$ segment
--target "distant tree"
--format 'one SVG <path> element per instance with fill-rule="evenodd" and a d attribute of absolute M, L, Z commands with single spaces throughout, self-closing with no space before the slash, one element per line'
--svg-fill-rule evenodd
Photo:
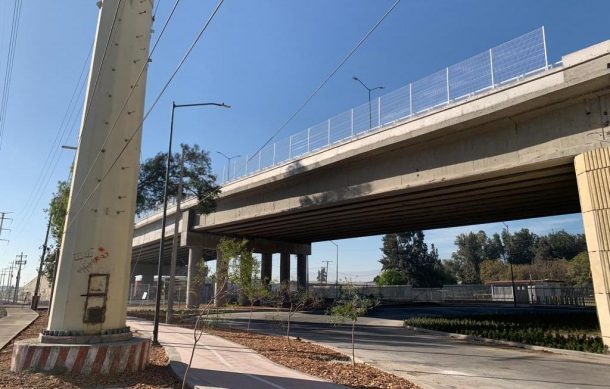
<path fill-rule="evenodd" d="M 592 286 L 592 280 L 591 271 L 588 253 L 586 251 L 578 254 L 572 259 L 569 261 L 568 274 L 570 283 L 575 286 Z"/>
<path fill-rule="evenodd" d="M 480 277 L 482 283 L 487 283 L 493 281 L 510 280 L 510 274 L 508 265 L 501 261 L 495 260 L 484 260 L 480 265 Z"/>
<path fill-rule="evenodd" d="M 486 238 L 484 243 L 483 250 L 485 259 L 490 260 L 497 260 L 503 258 L 505 253 L 504 250 L 504 245 L 501 237 L 498 233 L 494 233 L 491 238 Z M 486 234 L 482 231 L 480 231 L 479 234 Z"/>
<path fill-rule="evenodd" d="M 383 245 L 382 249 L 383 257 L 379 261 L 382 265 L 382 270 L 392 269 L 401 271 L 406 277 L 407 283 L 417 287 L 422 287 L 437 286 L 440 282 L 437 271 L 440 265 L 440 261 L 438 255 L 438 251 L 432 244 L 430 251 L 424 240 L 424 234 L 421 230 L 420 231 L 408 232 L 388 234 L 384 235 L 382 239 Z"/>
<path fill-rule="evenodd" d="M 53 195 L 49 204 L 49 207 L 46 212 L 50 215 L 51 219 L 50 237 L 51 241 L 46 257 L 44 259 L 43 270 L 43 274 L 48 281 L 52 283 L 54 278 L 56 261 L 59 254 L 62 241 L 63 233 L 69 198 L 70 186 L 70 181 L 58 181 L 56 192 Z"/>
<path fill-rule="evenodd" d="M 374 280 L 376 284 L 381 286 L 388 285 L 404 285 L 408 283 L 407 276 L 401 271 L 397 269 L 386 269 L 378 276 Z"/>
<path fill-rule="evenodd" d="M 455 242 L 457 249 L 451 256 L 456 265 L 457 269 L 457 278 L 464 284 L 477 284 L 481 282 L 480 271 L 480 264 L 485 258 L 485 246 L 487 242 L 487 236 L 482 230 L 477 233 L 471 232 L 467 233 L 463 233 L 457 236 Z"/>
<path fill-rule="evenodd" d="M 534 250 L 535 260 L 573 259 L 578 254 L 587 250 L 586 241 L 583 234 L 570 234 L 563 230 L 560 231 L 547 234 L 549 235 L 540 236 L 537 241 Z"/>
<path fill-rule="evenodd" d="M 535 255 L 535 248 L 538 238 L 536 234 L 530 232 L 529 229 L 524 228 L 509 236 L 506 231 L 503 230 L 502 239 L 506 248 L 506 255 L 508 263 L 517 264 L 530 264 L 533 262 Z"/>
<path fill-rule="evenodd" d="M 318 271 L 317 276 L 316 278 L 318 282 L 325 283 L 327 282 L 327 276 L 326 269 L 325 267 L 321 267 Z"/>
<path fill-rule="evenodd" d="M 216 208 L 216 200 L 220 192 L 220 188 L 216 183 L 216 178 L 211 169 L 211 161 L 208 152 L 201 149 L 199 145 L 188 146 L 183 144 L 184 156 L 183 187 L 183 196 L 196 196 L 199 200 L 198 208 L 201 213 L 208 214 Z M 143 162 L 140 168 L 138 184 L 136 211 L 139 214 L 147 210 L 154 209 L 163 203 L 165 176 L 167 153 L 159 153 Z M 173 155 L 171 159 L 170 179 L 168 183 L 168 197 L 175 198 L 178 193 L 178 185 L 180 173 L 180 161 L 183 153 L 179 152 Z"/>

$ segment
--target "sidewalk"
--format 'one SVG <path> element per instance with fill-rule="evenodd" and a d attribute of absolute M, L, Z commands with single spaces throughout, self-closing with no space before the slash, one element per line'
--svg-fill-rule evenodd
<path fill-rule="evenodd" d="M 0 349 L 2 348 L 38 317 L 37 313 L 28 307 L 21 307 L 3 306 L 7 312 L 7 316 L 0 319 Z"/>
<path fill-rule="evenodd" d="M 260 389 L 265 388 L 288 389 L 338 389 L 343 387 L 303 373 L 278 365 L 253 351 L 243 346 L 215 336 L 205 334 L 197 347 L 188 378 L 188 383 L 191 387 L 206 388 L 237 388 Z M 183 376 L 189 360 L 193 342 L 193 330 L 162 324 L 159 328 L 159 341 L 165 348 L 170 359 L 170 366 L 179 377 Z M 137 330 L 147 336 L 152 336 L 152 322 L 130 318 L 127 323 L 133 330 Z"/>

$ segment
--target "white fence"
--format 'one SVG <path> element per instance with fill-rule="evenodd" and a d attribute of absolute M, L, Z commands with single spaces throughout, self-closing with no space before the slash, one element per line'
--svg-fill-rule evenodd
<path fill-rule="evenodd" d="M 230 182 L 300 157 L 335 144 L 352 140 L 360 135 L 399 121 L 405 121 L 451 103 L 521 79 L 549 68 L 547 56 L 544 26 L 535 30 L 439 71 L 379 97 L 370 103 L 361 105 L 267 146 L 255 154 L 239 157 L 224 166 L 222 174 L 218 174 L 222 181 Z"/>

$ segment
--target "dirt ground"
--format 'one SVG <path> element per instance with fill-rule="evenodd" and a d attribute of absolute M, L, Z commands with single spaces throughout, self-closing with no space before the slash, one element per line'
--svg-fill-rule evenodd
<path fill-rule="evenodd" d="M 62 388 L 89 388 L 120 387 L 140 389 L 159 388 L 181 388 L 181 382 L 174 377 L 169 367 L 169 360 L 163 348 L 158 346 L 152 346 L 149 365 L 144 371 L 135 373 L 112 374 L 107 376 L 97 375 L 78 376 L 66 374 L 62 375 L 53 375 L 42 373 L 24 373 L 18 374 L 10 371 L 10 363 L 12 352 L 12 341 L 0 350 L 0 388 Z M 47 316 L 45 312 L 15 339 L 19 340 L 37 337 L 47 323 Z"/>

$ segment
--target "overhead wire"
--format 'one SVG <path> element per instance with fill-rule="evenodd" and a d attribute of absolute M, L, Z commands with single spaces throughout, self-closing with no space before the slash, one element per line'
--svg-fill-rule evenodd
<path fill-rule="evenodd" d="M 11 26 L 11 30 L 9 40 L 9 45 L 7 53 L 7 58 L 5 66 L 5 73 L 2 91 L 2 98 L 0 101 L 0 152 L 2 147 L 2 143 L 4 136 L 4 132 L 6 124 L 6 116 L 12 79 L 12 73 L 15 55 L 16 46 L 20 23 L 22 2 L 21 0 L 15 0 L 15 4 L 13 10 L 13 14 Z"/>
<path fill-rule="evenodd" d="M 73 128 L 70 124 L 73 120 L 73 115 L 75 108 L 79 105 L 80 97 L 83 93 L 86 83 L 86 71 L 92 51 L 93 47 L 92 44 L 86 56 L 76 83 L 73 90 L 67 106 L 50 147 L 47 156 L 33 187 L 25 203 L 22 215 L 29 215 L 30 208 L 34 208 L 39 194 L 47 188 L 42 184 L 46 178 L 50 179 L 54 172 L 55 161 L 59 159 L 60 151 L 60 147 L 62 140 L 70 138 L 66 134 L 70 128 L 69 134 L 73 133 Z M 21 220 L 24 224 L 27 218 L 23 218 Z"/>
<path fill-rule="evenodd" d="M 395 8 L 399 4 L 400 0 L 396 0 L 393 4 L 375 24 L 358 42 L 331 72 L 314 90 L 304 101 L 272 135 L 262 146 L 257 149 L 248 160 L 249 161 L 252 159 L 274 139 L 280 134 L 285 128 L 305 107 L 313 98 L 341 68 L 349 59 L 361 46 Z"/>
<path fill-rule="evenodd" d="M 208 18 L 199 32 L 171 75 L 166 82 L 143 117 L 139 124 L 127 140 L 109 167 L 96 184 L 93 189 L 85 199 L 77 210 L 77 211 L 69 215 L 69 221 L 65 228 L 65 233 L 67 233 L 72 225 L 93 195 L 100 187 L 110 172 L 116 165 L 118 161 L 134 138 L 142 128 L 143 124 L 152 111 L 154 110 L 160 99 L 174 79 L 177 74 L 184 64 L 216 15 L 224 2 L 224 0 L 219 0 Z"/>

